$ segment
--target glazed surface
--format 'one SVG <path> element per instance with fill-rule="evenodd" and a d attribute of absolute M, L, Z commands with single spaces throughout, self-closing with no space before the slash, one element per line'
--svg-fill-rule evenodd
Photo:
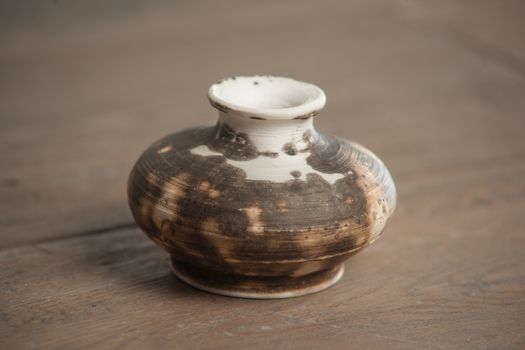
<path fill-rule="evenodd" d="M 376 239 L 382 232 L 387 220 L 395 208 L 395 188 L 387 169 L 377 157 L 361 146 L 343 139 L 322 134 L 310 127 L 292 140 L 274 138 L 273 147 L 261 149 L 262 142 L 254 142 L 248 134 L 221 120 L 215 125 L 188 129 L 168 136 L 153 144 L 140 158 L 130 174 L 128 190 L 131 209 L 138 224 L 147 235 L 171 254 L 174 262 L 213 273 L 253 276 L 279 276 L 300 277 L 319 271 L 328 271 Z M 268 123 L 262 119 L 253 123 Z"/>

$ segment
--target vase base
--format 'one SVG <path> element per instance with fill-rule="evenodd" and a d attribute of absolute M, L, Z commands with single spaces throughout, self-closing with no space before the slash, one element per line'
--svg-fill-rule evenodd
<path fill-rule="evenodd" d="M 296 297 L 321 291 L 333 285 L 339 281 L 344 272 L 344 266 L 341 264 L 329 269 L 297 277 L 290 276 L 268 277 L 263 277 L 225 274 L 221 273 L 188 266 L 172 259 L 172 271 L 179 279 L 195 288 L 212 293 L 232 297 L 258 299 L 275 299 Z"/>

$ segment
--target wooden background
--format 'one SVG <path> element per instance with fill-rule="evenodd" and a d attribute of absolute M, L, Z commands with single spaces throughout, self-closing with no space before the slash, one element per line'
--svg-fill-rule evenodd
<path fill-rule="evenodd" d="M 2 349 L 48 348 L 285 349 L 525 349 L 525 3 L 521 1 L 394 0 L 374 1 L 180 1 L 150 2 L 128 1 L 0 1 L 0 345 Z M 170 275 L 168 257 L 135 228 L 126 202 L 125 187 L 128 172 L 141 151 L 158 138 L 178 129 L 216 119 L 216 113 L 208 104 L 204 94 L 211 83 L 228 75 L 281 74 L 318 84 L 328 95 L 328 105 L 317 121 L 318 128 L 358 141 L 375 151 L 389 167 L 399 188 L 399 207 L 381 240 L 349 261 L 342 282 L 323 293 L 287 300 L 257 301 L 215 296 L 190 288 Z"/>

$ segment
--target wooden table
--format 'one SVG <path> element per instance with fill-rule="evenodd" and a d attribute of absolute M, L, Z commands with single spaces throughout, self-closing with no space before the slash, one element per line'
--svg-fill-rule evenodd
<path fill-rule="evenodd" d="M 204 2 L 13 2 L 0 5 L 0 267 L 0 349 L 50 348 L 283 349 L 524 349 L 525 345 L 525 4 L 521 1 L 276 1 L 231 1 L 224 5 L 211 0 Z M 126 176 L 141 151 L 157 138 L 181 128 L 216 119 L 216 114 L 204 99 L 209 84 L 225 76 L 259 73 L 290 76 L 319 84 L 327 93 L 328 105 L 317 121 L 318 128 L 356 140 L 374 150 L 387 163 L 398 185 L 399 206 L 382 239 L 346 263 L 346 273 L 339 284 L 322 293 L 288 300 L 257 301 L 220 297 L 195 290 L 171 276 L 167 255 L 141 234 L 132 221 L 125 195 Z"/>

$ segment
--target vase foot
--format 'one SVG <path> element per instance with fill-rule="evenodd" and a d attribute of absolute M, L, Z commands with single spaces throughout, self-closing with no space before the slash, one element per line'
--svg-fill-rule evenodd
<path fill-rule="evenodd" d="M 233 297 L 257 299 L 274 299 L 295 297 L 309 294 L 321 291 L 335 284 L 342 276 L 344 272 L 344 268 L 343 264 L 338 265 L 330 269 L 325 270 L 298 277 L 288 276 L 278 276 L 280 277 L 268 276 L 263 277 L 227 274 L 186 265 L 172 258 L 172 271 L 179 279 L 196 288 L 211 293 Z"/>

